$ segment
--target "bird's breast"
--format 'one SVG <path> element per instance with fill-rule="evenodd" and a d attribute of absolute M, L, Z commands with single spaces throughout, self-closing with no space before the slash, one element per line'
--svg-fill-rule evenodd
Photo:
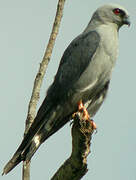
<path fill-rule="evenodd" d="M 109 59 L 113 65 L 115 64 L 118 54 L 118 32 L 116 28 L 115 26 L 114 28 L 114 26 L 110 24 L 111 25 L 101 25 L 97 30 L 97 31 L 100 35 L 101 38 L 100 45 L 101 50 L 108 56 L 109 56 Z"/>

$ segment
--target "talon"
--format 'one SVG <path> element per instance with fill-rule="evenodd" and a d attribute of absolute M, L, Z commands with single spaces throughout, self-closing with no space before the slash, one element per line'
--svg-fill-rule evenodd
<path fill-rule="evenodd" d="M 93 130 L 95 130 L 95 133 L 97 133 L 97 127 L 95 122 L 91 119 L 90 120 L 90 116 L 87 110 L 83 104 L 81 99 L 78 103 L 78 111 L 72 114 L 72 118 L 76 118 L 74 117 L 76 116 L 78 112 L 82 113 L 83 120 L 86 120 L 90 122 Z"/>
<path fill-rule="evenodd" d="M 97 134 L 97 127 L 95 122 L 91 119 L 90 121 L 93 129 L 94 131 L 95 129 Z"/>

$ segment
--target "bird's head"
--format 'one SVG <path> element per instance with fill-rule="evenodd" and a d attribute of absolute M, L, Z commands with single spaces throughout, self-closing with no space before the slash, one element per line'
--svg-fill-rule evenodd
<path fill-rule="evenodd" d="M 118 29 L 123 25 L 126 24 L 126 25 L 130 25 L 130 23 L 129 16 L 127 10 L 119 5 L 115 4 L 107 4 L 97 9 L 93 15 L 92 20 L 94 19 L 100 23 L 102 24 L 106 24 L 111 23 L 116 25 Z"/>

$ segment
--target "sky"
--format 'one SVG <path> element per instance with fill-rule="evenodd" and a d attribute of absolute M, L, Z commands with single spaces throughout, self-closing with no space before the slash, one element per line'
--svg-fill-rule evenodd
<path fill-rule="evenodd" d="M 129 12 L 131 20 L 131 25 L 129 28 L 126 26 L 122 27 L 119 34 L 119 54 L 112 78 L 108 95 L 106 100 L 99 111 L 94 118 L 95 123 L 97 124 L 98 130 L 97 134 L 94 134 L 92 139 L 91 152 L 88 157 L 88 173 L 81 179 L 86 180 L 92 179 L 93 180 L 103 179 L 108 180 L 136 180 L 136 155 L 136 120 L 135 122 L 136 106 L 135 96 L 136 88 L 136 61 L 135 57 L 136 37 L 136 1 L 132 0 L 116 1 L 102 0 L 92 1 L 88 0 L 84 1 L 75 0 L 73 1 L 66 1 L 65 6 L 64 13 L 59 33 L 55 45 L 49 66 L 42 86 L 38 108 L 46 95 L 46 91 L 52 82 L 62 55 L 69 43 L 78 35 L 82 32 L 90 20 L 93 12 L 100 6 L 107 3 L 117 3 L 125 7 Z M 3 167 L 11 157 L 22 140 L 29 101 L 30 99 L 34 80 L 44 53 L 50 34 L 54 18 L 56 12 L 57 0 L 38 0 L 40 1 L 26 0 L 6 0 L 1 2 L 0 9 L 0 74 L 0 82 L 1 86 L 0 101 L 0 117 L 1 121 L 0 132 L 1 141 L 0 156 L 0 169 L 2 173 Z M 63 162 L 71 155 L 71 128 L 69 123 L 58 132 L 46 141 L 40 148 L 32 159 L 31 166 L 31 179 L 35 180 L 50 179 Z M 21 179 L 22 163 L 6 176 L 0 176 L 0 180 L 14 180 Z"/>

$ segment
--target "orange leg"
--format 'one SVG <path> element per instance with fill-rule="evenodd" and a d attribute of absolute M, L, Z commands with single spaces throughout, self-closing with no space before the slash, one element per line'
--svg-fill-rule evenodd
<path fill-rule="evenodd" d="M 90 115 L 89 115 L 87 110 L 84 106 L 82 102 L 82 101 L 81 99 L 78 103 L 78 110 L 79 112 L 83 112 L 83 117 L 85 120 L 89 120 L 90 119 Z"/>
<path fill-rule="evenodd" d="M 87 110 L 84 106 L 82 102 L 82 101 L 81 99 L 78 103 L 78 112 L 84 113 L 83 114 L 83 119 L 86 120 L 90 121 L 91 124 L 94 130 L 98 129 L 97 128 L 97 127 L 94 121 L 92 120 L 90 120 L 90 115 L 89 115 Z M 72 116 L 74 118 L 76 114 L 75 112 Z"/>

